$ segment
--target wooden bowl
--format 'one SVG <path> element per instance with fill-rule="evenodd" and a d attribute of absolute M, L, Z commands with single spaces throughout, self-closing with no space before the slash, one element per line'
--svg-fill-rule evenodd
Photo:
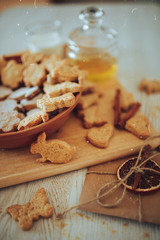
<path fill-rule="evenodd" d="M 79 100 L 80 94 L 79 92 L 76 96 L 76 99 L 74 105 L 66 109 L 48 121 L 44 123 L 42 123 L 38 125 L 25 130 L 21 130 L 16 132 L 4 133 L 0 134 L 0 148 L 16 148 L 23 147 L 29 145 L 34 141 L 35 141 L 38 135 L 42 132 L 46 132 L 47 137 L 51 136 L 51 135 L 59 129 L 65 122 L 68 118 L 70 114 L 77 104 Z"/>

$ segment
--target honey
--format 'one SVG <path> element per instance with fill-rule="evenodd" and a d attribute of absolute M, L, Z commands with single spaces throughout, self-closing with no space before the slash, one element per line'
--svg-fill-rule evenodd
<path fill-rule="evenodd" d="M 68 43 L 66 47 L 66 51 L 65 54 L 71 63 L 77 65 L 82 69 L 88 71 L 88 80 L 97 83 L 106 81 L 111 79 L 116 76 L 117 68 L 117 35 L 115 30 L 111 28 L 105 28 L 102 24 L 102 19 L 104 15 L 104 12 L 102 8 L 90 7 L 80 12 L 79 18 L 83 21 L 82 27 L 76 29 L 71 32 L 69 36 Z"/>
<path fill-rule="evenodd" d="M 107 54 L 107 59 L 105 56 L 101 57 L 95 57 L 97 56 L 91 57 L 84 57 L 76 59 L 69 59 L 71 63 L 79 66 L 80 68 L 88 71 L 88 80 L 96 83 L 99 82 L 104 82 L 104 81 L 112 79 L 116 74 L 117 70 L 117 59 L 110 56 L 109 58 Z"/>

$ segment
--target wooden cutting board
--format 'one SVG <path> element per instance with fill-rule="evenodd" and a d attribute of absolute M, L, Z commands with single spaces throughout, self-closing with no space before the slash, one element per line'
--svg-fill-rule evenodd
<path fill-rule="evenodd" d="M 144 141 L 139 139 L 135 136 L 126 131 L 119 130 L 115 129 L 114 135 L 111 140 L 108 148 L 104 149 L 97 148 L 92 145 L 86 141 L 86 134 L 88 130 L 83 128 L 81 120 L 76 117 L 74 113 L 73 113 L 63 127 L 55 134 L 54 134 L 52 138 L 56 138 L 64 140 L 73 146 L 76 146 L 76 151 L 73 156 L 71 161 L 65 164 L 37 163 L 35 160 L 41 156 L 38 154 L 34 155 L 30 153 L 30 149 L 29 147 L 12 150 L 0 149 L 0 188 L 22 183 L 34 180 L 56 175 L 83 168 L 119 158 L 137 153 L 142 145 Z M 105 97 L 104 101 L 106 105 L 106 110 L 108 113 L 108 121 L 113 123 L 113 110 L 112 105 L 113 97 L 115 93 L 115 89 L 113 87 L 105 91 Z M 150 143 L 152 146 L 154 148 L 160 144 L 160 140 L 155 139 Z M 158 134 L 153 126 L 151 126 L 151 135 L 156 135 Z"/>

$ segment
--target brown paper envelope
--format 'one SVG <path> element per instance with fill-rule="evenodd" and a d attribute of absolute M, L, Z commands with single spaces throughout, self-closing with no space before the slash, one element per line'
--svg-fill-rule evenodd
<path fill-rule="evenodd" d="M 97 213 L 107 215 L 120 217 L 130 219 L 136 220 L 140 221 L 140 215 L 142 217 L 141 221 L 146 222 L 155 223 L 160 224 L 160 190 L 148 193 L 142 194 L 132 192 L 134 191 L 127 190 L 124 197 L 122 201 L 118 206 L 110 208 L 105 208 L 99 205 L 96 200 L 90 203 L 81 205 L 78 209 L 80 210 Z M 110 182 L 117 179 L 115 175 L 107 175 L 91 174 L 87 174 L 80 198 L 80 204 L 90 200 L 96 197 L 97 192 L 105 183 Z M 128 158 L 113 161 L 98 165 L 88 168 L 88 172 L 91 171 L 100 171 L 110 173 L 116 173 L 118 167 Z M 121 186 L 115 194 L 115 196 L 118 196 L 124 188 Z M 160 157 L 155 158 L 156 162 L 160 164 Z M 108 202 L 110 198 L 113 203 L 113 198 L 110 194 L 110 197 L 108 197 Z M 141 212 L 140 209 L 140 202 L 141 204 Z"/>

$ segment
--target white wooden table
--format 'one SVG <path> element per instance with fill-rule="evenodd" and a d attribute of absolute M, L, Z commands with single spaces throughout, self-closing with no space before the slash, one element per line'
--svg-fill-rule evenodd
<path fill-rule="evenodd" d="M 16 203 L 23 204 L 31 200 L 35 192 L 42 187 L 46 188 L 47 196 L 58 214 L 65 209 L 78 203 L 83 184 L 85 178 L 86 168 L 81 170 L 19 185 L 6 188 L 0 190 L 0 206 L 1 210 L 0 217 L 0 239 L 6 240 L 17 239 L 15 240 L 27 239 L 32 239 L 36 240 L 45 239 L 54 239 L 58 240 L 62 239 L 75 240 L 98 240 L 102 239 L 131 240 L 160 240 L 160 226 L 156 225 L 136 222 L 123 219 L 95 214 L 87 213 L 82 214 L 78 211 L 74 210 L 68 213 L 63 220 L 57 221 L 54 216 L 49 219 L 41 219 L 35 223 L 31 231 L 23 232 L 18 225 L 4 210 L 9 206 Z M 160 80 L 160 6 L 153 3 L 149 4 L 132 4 L 126 3 L 124 4 L 115 4 L 95 5 L 103 7 L 106 13 L 105 24 L 111 26 L 117 30 L 119 34 L 119 48 L 120 48 L 118 77 L 121 83 L 130 91 L 134 93 L 136 99 L 142 103 L 142 109 L 155 126 L 160 133 L 160 126 L 159 122 L 160 118 L 160 94 L 147 96 L 143 93 L 139 92 L 137 86 L 143 76 L 149 79 L 156 78 Z M 36 5 L 10 9 L 4 12 L 0 16 L 0 55 L 20 51 L 27 48 L 27 43 L 23 31 L 24 26 L 28 23 L 49 17 L 57 18 L 61 20 L 63 24 L 63 36 L 65 40 L 69 32 L 74 28 L 79 25 L 78 14 L 86 5 L 81 5 L 60 5 L 40 7 Z"/>

